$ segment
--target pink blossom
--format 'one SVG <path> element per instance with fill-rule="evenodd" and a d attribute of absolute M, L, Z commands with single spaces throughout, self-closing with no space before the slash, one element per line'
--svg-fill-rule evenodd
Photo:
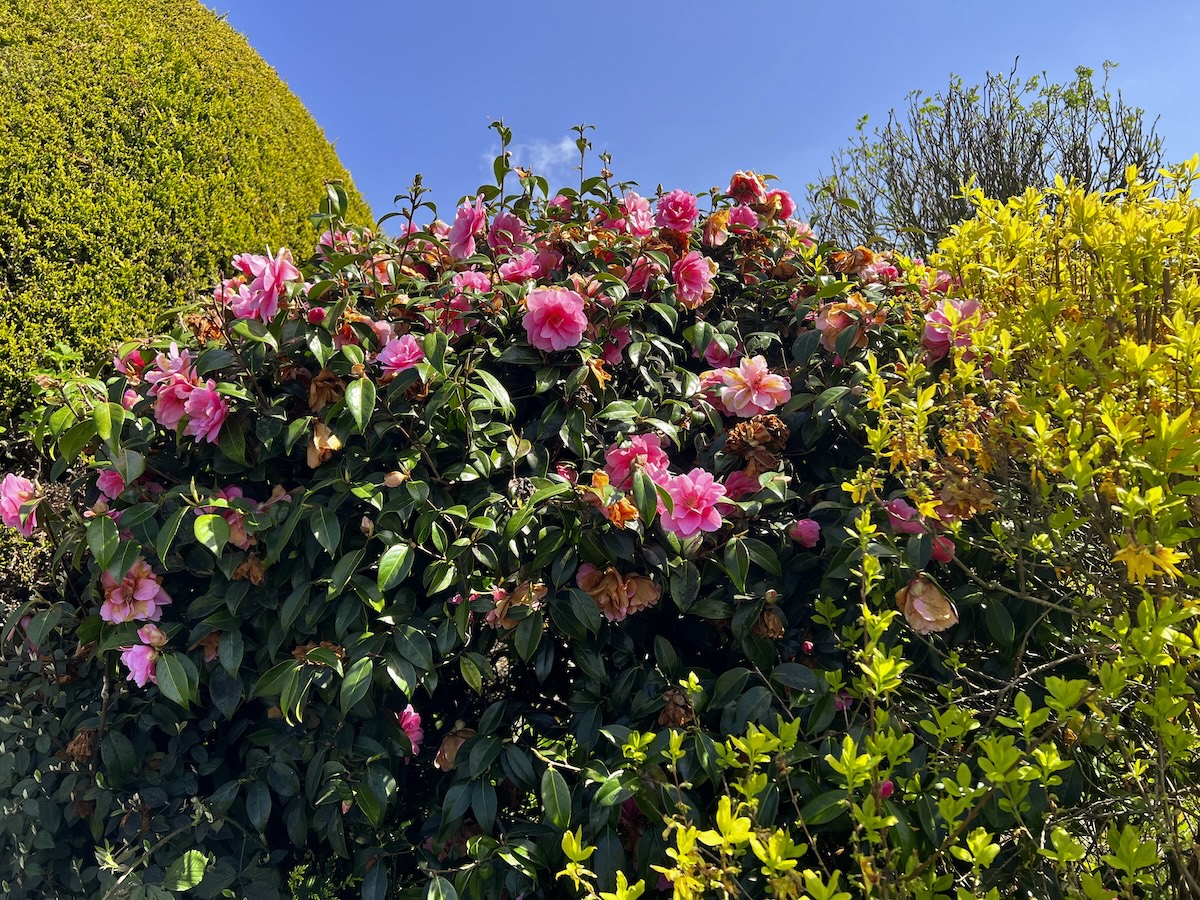
<path fill-rule="evenodd" d="M 834 702 L 835 709 L 840 712 L 849 709 L 853 704 L 853 698 L 847 689 L 842 689 L 835 695 Z"/>
<path fill-rule="evenodd" d="M 674 264 L 672 271 L 676 287 L 676 295 L 679 304 L 693 310 L 712 298 L 715 290 L 711 282 L 718 269 L 716 262 L 705 257 L 698 251 L 692 251 Z"/>
<path fill-rule="evenodd" d="M 896 498 L 884 504 L 893 533 L 905 535 L 920 534 L 925 533 L 927 529 L 918 510 L 902 498 Z"/>
<path fill-rule="evenodd" d="M 146 364 L 140 350 L 135 349 L 123 357 L 119 355 L 114 355 L 113 363 L 116 370 L 122 374 L 134 380 L 140 379 Z"/>
<path fill-rule="evenodd" d="M 801 245 L 808 247 L 814 246 L 816 242 L 815 235 L 809 223 L 798 222 L 794 220 L 788 220 L 787 225 L 789 233 L 793 234 Z"/>
<path fill-rule="evenodd" d="M 547 218 L 558 220 L 565 220 L 571 217 L 573 210 L 572 200 L 568 197 L 560 194 L 551 199 L 547 204 L 546 213 Z"/>
<path fill-rule="evenodd" d="M 929 359 L 934 362 L 945 358 L 949 353 L 951 345 L 964 348 L 972 345 L 971 332 L 991 316 L 983 310 L 979 300 L 958 300 L 946 299 L 939 302 L 925 317 L 925 327 L 921 342 L 928 352 Z M 963 357 L 969 360 L 972 355 L 969 350 Z"/>
<path fill-rule="evenodd" d="M 543 243 L 539 243 L 537 247 L 537 263 L 539 268 L 540 276 L 544 277 L 549 275 L 562 266 L 564 259 L 561 253 L 553 247 Z"/>
<path fill-rule="evenodd" d="M 721 516 L 716 504 L 725 496 L 726 489 L 713 478 L 712 474 L 700 468 L 695 468 L 688 473 L 669 477 L 664 486 L 672 501 L 672 509 L 668 511 L 660 505 L 660 520 L 664 529 L 684 539 L 688 539 L 702 532 L 712 532 L 721 528 Z"/>
<path fill-rule="evenodd" d="M 122 396 L 121 405 L 127 410 L 132 411 L 136 405 L 140 402 L 140 396 L 134 389 L 126 389 Z"/>
<path fill-rule="evenodd" d="M 693 229 L 699 216 L 696 196 L 684 190 L 674 190 L 661 197 L 658 202 L 655 222 L 660 227 L 680 233 L 688 233 Z"/>
<path fill-rule="evenodd" d="M 729 219 L 729 228 L 736 232 L 743 232 L 755 230 L 759 225 L 759 219 L 757 215 L 749 206 L 743 204 L 734 207 L 730 212 Z"/>
<path fill-rule="evenodd" d="M 159 651 L 153 647 L 141 644 L 122 649 L 120 657 L 121 662 L 129 668 L 129 674 L 127 680 L 133 682 L 139 687 L 144 687 L 149 683 L 157 684 L 156 673 L 156 661 L 159 655 Z"/>
<path fill-rule="evenodd" d="M 815 521 L 809 518 L 796 520 L 787 530 L 788 535 L 791 539 L 802 547 L 811 549 L 815 547 L 819 541 L 821 532 L 820 525 Z"/>
<path fill-rule="evenodd" d="M 216 383 L 208 379 L 203 386 L 199 385 L 192 388 L 188 394 L 183 409 L 189 418 L 184 433 L 211 444 L 216 443 L 221 429 L 229 411 L 227 403 L 218 391 Z"/>
<path fill-rule="evenodd" d="M 572 466 L 565 464 L 557 464 L 555 467 L 555 474 L 567 481 L 572 485 L 576 485 L 578 478 L 578 473 Z"/>
<path fill-rule="evenodd" d="M 727 349 L 720 341 L 712 340 L 705 349 L 703 354 L 707 363 L 715 368 L 721 368 L 729 366 L 737 362 L 743 355 L 743 347 L 736 343 L 732 349 Z"/>
<path fill-rule="evenodd" d="M 720 368 L 701 373 L 699 377 L 700 395 L 722 415 L 732 415 L 731 411 L 727 409 L 721 399 L 721 393 L 724 388 L 724 378 L 727 372 L 735 370 L 727 368 Z"/>
<path fill-rule="evenodd" d="M 424 351 L 415 338 L 410 334 L 406 334 L 398 338 L 389 340 L 377 357 L 385 373 L 395 375 L 414 367 L 425 359 Z"/>
<path fill-rule="evenodd" d="M 752 171 L 737 171 L 733 176 L 729 187 L 726 193 L 738 203 L 743 204 L 761 202 L 766 196 L 766 188 L 762 178 Z"/>
<path fill-rule="evenodd" d="M 154 367 L 146 371 L 145 380 L 152 386 L 148 394 L 155 399 L 154 417 L 164 428 L 175 429 L 185 413 L 185 404 L 197 380 L 188 350 L 180 351 L 176 344 L 172 343 L 167 353 L 160 353 L 156 356 Z"/>
<path fill-rule="evenodd" d="M 467 202 L 457 209 L 454 222 L 447 235 L 450 255 L 456 259 L 463 259 L 475 254 L 475 236 L 484 229 L 486 222 L 486 214 L 482 195 L 478 195 L 475 207 Z"/>
<path fill-rule="evenodd" d="M 635 237 L 646 237 L 652 233 L 654 221 L 651 213 L 649 201 L 632 191 L 627 191 L 622 201 L 618 205 L 622 217 L 603 223 L 612 229 L 625 232 Z"/>
<path fill-rule="evenodd" d="M 397 723 L 406 735 L 411 743 L 413 756 L 418 756 L 424 735 L 420 716 L 410 703 L 403 711 L 397 714 Z"/>
<path fill-rule="evenodd" d="M 532 249 L 527 249 L 499 266 L 499 276 L 502 281 L 514 283 L 537 279 L 542 274 L 538 262 L 538 252 Z"/>
<path fill-rule="evenodd" d="M 300 272 L 293 263 L 290 251 L 282 247 L 274 258 L 261 255 L 242 254 L 233 258 L 233 265 L 242 273 L 253 279 L 246 287 L 246 291 L 237 293 L 232 300 L 232 311 L 237 318 L 257 318 L 265 323 L 271 321 L 278 312 L 281 297 L 285 294 L 287 283 L 301 279 Z"/>
<path fill-rule="evenodd" d="M 394 331 L 392 324 L 388 321 L 384 320 L 376 320 L 368 323 L 370 327 L 375 334 L 377 342 L 381 347 L 385 345 L 392 339 Z"/>
<path fill-rule="evenodd" d="M 747 474 L 744 470 L 737 470 L 727 476 L 724 483 L 727 500 L 735 501 L 757 493 L 761 490 L 761 481 L 760 476 Z M 725 504 L 726 508 L 730 508 L 732 504 Z"/>
<path fill-rule="evenodd" d="M 319 254 L 328 257 L 333 252 L 344 254 L 352 254 L 360 251 L 355 236 L 343 231 L 334 232 L 327 230 L 318 237 L 317 248 Z"/>
<path fill-rule="evenodd" d="M 725 386 L 721 393 L 722 403 L 734 416 L 747 417 L 768 412 L 787 402 L 792 395 L 789 381 L 782 376 L 771 373 L 764 357 L 757 356 L 751 359 L 743 359 L 737 368 L 726 368 L 722 379 Z"/>
<path fill-rule="evenodd" d="M 472 312 L 473 307 L 468 294 L 461 293 L 453 297 L 436 299 L 429 305 L 435 314 L 435 321 L 438 328 L 450 334 L 461 335 L 466 332 L 467 323 L 463 318 L 463 314 Z"/>
<path fill-rule="evenodd" d="M 956 551 L 956 546 L 953 540 L 947 535 L 938 535 L 933 538 L 932 545 L 932 559 L 937 562 L 947 564 L 954 559 Z"/>
<path fill-rule="evenodd" d="M 891 779 L 888 779 L 879 784 L 876 789 L 877 794 L 881 800 L 887 800 L 894 794 L 895 786 Z"/>
<path fill-rule="evenodd" d="M 653 433 L 632 435 L 626 445 L 613 444 L 606 450 L 604 471 L 608 474 L 612 486 L 618 490 L 625 491 L 632 489 L 633 473 L 639 469 L 645 472 L 655 484 L 663 485 L 669 477 L 669 457 L 662 447 L 660 437 Z"/>
<path fill-rule="evenodd" d="M 316 326 L 322 324 L 325 320 L 327 316 L 327 310 L 322 307 L 315 307 L 308 310 L 306 317 L 306 321 L 310 324 Z"/>
<path fill-rule="evenodd" d="M 589 323 L 584 312 L 584 299 L 576 292 L 568 289 L 552 287 L 537 289 L 530 292 L 523 321 L 530 342 L 535 348 L 545 351 L 559 351 L 578 345 Z"/>
<path fill-rule="evenodd" d="M 523 222 L 519 217 L 510 212 L 501 212 L 494 218 L 487 235 L 487 243 L 494 251 L 504 253 L 511 252 L 516 249 L 515 245 L 528 243 L 530 238 Z"/>
<path fill-rule="evenodd" d="M 639 257 L 634 259 L 630 267 L 625 269 L 624 279 L 631 294 L 645 292 L 650 278 L 662 274 L 662 269 L 658 264 L 646 257 Z"/>
<path fill-rule="evenodd" d="M 101 584 L 106 597 L 101 607 L 100 616 L 104 621 L 114 624 L 135 620 L 156 622 L 161 618 L 161 607 L 171 604 L 172 600 L 161 584 L 161 576 L 155 575 L 147 561 L 140 556 L 119 583 L 106 570 L 101 576 Z"/>
<path fill-rule="evenodd" d="M 787 219 L 792 217 L 796 211 L 797 207 L 789 192 L 781 189 L 768 191 L 764 199 L 765 204 L 775 208 L 774 218 Z"/>
<path fill-rule="evenodd" d="M 11 473 L 6 475 L 0 485 L 0 518 L 4 525 L 17 529 L 24 537 L 31 537 L 37 526 L 36 509 L 32 509 L 22 517 L 21 507 L 39 500 L 41 495 L 34 483 L 28 479 Z"/>
<path fill-rule="evenodd" d="M 488 293 L 491 289 L 491 283 L 487 274 L 476 270 L 455 273 L 452 279 L 452 284 L 459 292 L 474 291 L 480 293 Z"/>
<path fill-rule="evenodd" d="M 105 469 L 97 476 L 97 486 L 100 492 L 109 499 L 115 499 L 124 490 L 125 484 L 124 480 L 120 473 L 115 469 Z"/>
<path fill-rule="evenodd" d="M 629 327 L 618 327 L 611 330 L 609 339 L 602 344 L 602 356 L 605 362 L 615 366 L 621 362 L 623 349 L 631 343 L 631 332 Z"/>

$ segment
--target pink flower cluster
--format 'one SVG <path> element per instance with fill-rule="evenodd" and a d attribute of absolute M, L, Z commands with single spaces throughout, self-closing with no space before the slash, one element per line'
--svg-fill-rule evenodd
<path fill-rule="evenodd" d="M 395 375 L 415 367 L 425 359 L 424 351 L 415 338 L 410 334 L 405 334 L 400 337 L 387 341 L 377 358 L 386 374 Z"/>
<path fill-rule="evenodd" d="M 221 283 L 216 292 L 217 301 L 229 304 L 235 317 L 241 319 L 257 319 L 265 323 L 272 321 L 280 309 L 280 301 L 285 297 L 288 284 L 301 279 L 300 270 L 294 265 L 290 251 L 283 247 L 274 258 L 266 255 L 241 254 L 233 258 L 233 266 L 241 274 Z"/>
<path fill-rule="evenodd" d="M 31 537 L 37 526 L 36 509 L 30 509 L 22 515 L 22 507 L 39 501 L 41 495 L 34 483 L 28 479 L 11 473 L 6 475 L 0 485 L 0 518 L 4 525 L 17 529 L 24 537 Z"/>
<path fill-rule="evenodd" d="M 725 487 L 718 483 L 710 473 L 700 468 L 694 468 L 688 473 L 669 477 L 663 486 L 672 501 L 672 508 L 668 511 L 660 501 L 659 515 L 662 527 L 683 539 L 688 539 L 702 532 L 715 532 L 721 527 L 721 515 L 717 506 L 726 493 Z"/>
<path fill-rule="evenodd" d="M 115 624 L 131 621 L 159 621 L 161 617 L 161 607 L 172 604 L 172 599 L 161 585 L 161 576 L 155 575 L 147 561 L 140 557 L 119 582 L 106 571 L 101 576 L 101 584 L 106 595 L 99 614 L 104 621 Z"/>
<path fill-rule="evenodd" d="M 720 391 L 721 404 L 729 414 L 747 418 L 770 411 L 786 403 L 791 397 L 791 386 L 788 380 L 782 376 L 771 373 L 766 359 L 761 356 L 741 360 L 738 368 L 731 367 L 720 370 L 720 377 L 723 387 Z"/>
<path fill-rule="evenodd" d="M 681 305 L 690 309 L 698 308 L 714 296 L 715 288 L 711 283 L 719 268 L 716 262 L 703 256 L 699 251 L 691 251 L 674 264 L 672 271 L 676 287 L 676 298 Z"/>
<path fill-rule="evenodd" d="M 218 391 L 216 383 L 210 379 L 201 382 L 196 373 L 187 350 L 180 351 L 173 342 L 168 352 L 157 354 L 153 369 L 146 371 L 145 380 L 152 386 L 148 394 L 155 400 L 154 417 L 165 428 L 176 429 L 186 414 L 188 420 L 184 434 L 215 444 L 228 413 L 228 404 Z"/>
<path fill-rule="evenodd" d="M 655 484 L 664 485 L 670 477 L 669 468 L 669 459 L 661 444 L 661 438 L 656 434 L 651 433 L 631 436 L 627 445 L 612 444 L 605 453 L 605 470 L 613 487 L 626 492 L 632 488 L 634 471 L 641 469 Z"/>
<path fill-rule="evenodd" d="M 936 522 L 931 526 L 915 507 L 902 498 L 896 498 L 884 504 L 892 532 L 897 535 L 915 535 L 933 532 L 940 523 Z M 955 545 L 953 540 L 946 534 L 935 534 L 933 538 L 932 559 L 940 563 L 949 563 L 955 556 Z"/>

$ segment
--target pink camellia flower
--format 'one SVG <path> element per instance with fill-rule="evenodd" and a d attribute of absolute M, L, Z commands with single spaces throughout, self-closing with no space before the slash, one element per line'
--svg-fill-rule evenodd
<path fill-rule="evenodd" d="M 788 529 L 788 536 L 795 542 L 802 547 L 811 549 L 815 547 L 819 541 L 821 532 L 820 525 L 815 521 L 809 518 L 796 520 Z"/>
<path fill-rule="evenodd" d="M 953 540 L 947 535 L 938 535 L 933 538 L 932 545 L 932 559 L 937 562 L 945 564 L 950 562 L 954 559 L 956 551 L 956 546 Z"/>
<path fill-rule="evenodd" d="M 717 505 L 728 511 L 736 508 L 733 504 L 725 501 L 736 501 L 748 496 L 758 493 L 761 489 L 761 481 L 760 476 L 747 474 L 745 470 L 738 470 L 727 476 L 724 483 L 725 491 L 725 499 Z"/>
<path fill-rule="evenodd" d="M 635 237 L 645 237 L 650 235 L 653 231 L 654 220 L 650 208 L 650 202 L 633 191 L 627 191 L 619 206 L 622 218 L 613 221 L 610 226 L 617 230 L 624 231 Z"/>
<path fill-rule="evenodd" d="M 637 257 L 625 271 L 624 280 L 631 294 L 645 292 L 650 278 L 662 274 L 662 269 L 658 264 L 646 257 Z"/>
<path fill-rule="evenodd" d="M 501 280 L 505 282 L 514 283 L 537 279 L 541 273 L 537 250 L 528 249 L 501 264 L 498 271 Z"/>
<path fill-rule="evenodd" d="M 398 725 L 408 738 L 412 746 L 412 753 L 414 757 L 419 754 L 424 737 L 420 715 L 416 711 L 410 703 L 403 711 L 397 714 Z"/>
<path fill-rule="evenodd" d="M 850 708 L 853 704 L 853 698 L 849 691 L 843 688 L 835 695 L 834 704 L 837 711 L 844 711 Z"/>
<path fill-rule="evenodd" d="M 473 207 L 470 202 L 466 202 L 457 210 L 454 222 L 447 235 L 450 255 L 456 259 L 463 259 L 475 254 L 475 236 L 483 230 L 486 225 L 486 212 L 481 194 Z"/>
<path fill-rule="evenodd" d="M 657 206 L 655 221 L 658 226 L 679 233 L 690 233 L 699 218 L 698 197 L 684 190 L 674 190 L 660 197 Z"/>
<path fill-rule="evenodd" d="M 918 510 L 902 498 L 896 498 L 885 503 L 885 508 L 888 515 L 890 527 L 894 533 L 908 535 L 925 533 L 927 529 Z"/>
<path fill-rule="evenodd" d="M 556 464 L 555 469 L 555 474 L 562 478 L 572 485 L 576 484 L 578 480 L 578 472 L 571 466 L 567 464 Z"/>
<path fill-rule="evenodd" d="M 757 215 L 749 206 L 743 204 L 734 207 L 730 212 L 729 219 L 729 228 L 734 231 L 743 233 L 757 229 L 759 225 L 759 219 Z"/>
<path fill-rule="evenodd" d="M 672 272 L 676 287 L 676 296 L 680 305 L 692 309 L 697 308 L 713 297 L 715 290 L 711 282 L 718 269 L 716 262 L 703 256 L 699 251 L 692 251 L 673 265 Z"/>
<path fill-rule="evenodd" d="M 459 292 L 474 291 L 480 293 L 488 293 L 491 289 L 491 283 L 488 274 L 475 270 L 456 273 L 452 279 L 452 284 Z"/>
<path fill-rule="evenodd" d="M 100 492 L 109 499 L 114 499 L 125 489 L 125 483 L 123 478 L 119 472 L 115 469 L 106 469 L 97 476 L 97 486 Z"/>
<path fill-rule="evenodd" d="M 653 433 L 631 435 L 627 445 L 622 446 L 614 444 L 606 450 L 604 471 L 608 474 L 612 486 L 618 490 L 627 491 L 632 488 L 633 474 L 638 468 L 644 471 L 653 482 L 660 485 L 664 485 L 669 477 L 669 457 L 662 447 L 660 437 Z"/>
<path fill-rule="evenodd" d="M 589 323 L 584 312 L 584 300 L 577 292 L 568 289 L 551 287 L 532 290 L 527 298 L 527 310 L 522 320 L 530 342 L 535 348 L 548 352 L 556 352 L 578 345 Z"/>
<path fill-rule="evenodd" d="M 516 245 L 528 243 L 530 238 L 523 221 L 513 213 L 505 211 L 496 215 L 487 234 L 487 243 L 494 251 L 505 253 L 515 251 Z"/>
<path fill-rule="evenodd" d="M 37 526 L 36 509 L 31 509 L 22 519 L 21 506 L 40 500 L 41 495 L 34 483 L 29 479 L 10 473 L 0 483 L 0 518 L 4 525 L 17 529 L 24 537 L 31 537 Z"/>
<path fill-rule="evenodd" d="M 172 600 L 161 584 L 161 577 L 155 575 L 147 561 L 140 556 L 119 583 L 107 571 L 101 574 L 101 584 L 105 593 L 105 599 L 100 610 L 100 616 L 104 621 L 114 624 L 130 621 L 158 621 L 161 617 L 161 607 L 171 604 Z"/>
<path fill-rule="evenodd" d="M 327 310 L 322 307 L 314 307 L 309 309 L 306 315 L 306 319 L 308 323 L 315 326 L 323 323 L 327 316 Z"/>
<path fill-rule="evenodd" d="M 631 343 L 631 332 L 629 327 L 620 327 L 612 329 L 609 339 L 602 344 L 602 356 L 605 362 L 615 366 L 621 362 L 623 349 Z"/>
<path fill-rule="evenodd" d="M 546 211 L 546 217 L 552 219 L 561 221 L 571 218 L 573 210 L 572 202 L 570 198 L 560 194 L 551 199 L 547 204 Z"/>
<path fill-rule="evenodd" d="M 147 683 L 157 683 L 155 671 L 157 658 L 162 647 L 166 645 L 168 638 L 164 631 L 152 624 L 147 624 L 138 629 L 137 634 L 142 643 L 122 650 L 121 660 L 130 670 L 127 680 L 134 682 L 139 687 L 145 687 Z"/>
<path fill-rule="evenodd" d="M 540 277 L 549 276 L 563 265 L 564 258 L 561 252 L 544 242 L 540 242 L 537 246 L 537 261 Z"/>
<path fill-rule="evenodd" d="M 745 354 L 740 344 L 735 345 L 732 350 L 728 350 L 719 342 L 713 339 L 706 348 L 703 355 L 707 363 L 715 368 L 727 367 L 737 362 Z"/>
<path fill-rule="evenodd" d="M 766 196 L 766 187 L 761 177 L 752 171 L 737 171 L 733 176 L 729 187 L 726 193 L 740 204 L 758 203 L 764 200 Z"/>
<path fill-rule="evenodd" d="M 725 496 L 726 489 L 713 478 L 712 474 L 700 468 L 695 468 L 688 473 L 669 477 L 664 486 L 672 501 L 673 507 L 669 513 L 664 507 L 659 509 L 660 519 L 663 528 L 684 539 L 690 538 L 700 533 L 717 531 L 721 526 L 721 516 L 716 504 Z"/>
<path fill-rule="evenodd" d="M 815 234 L 809 223 L 800 222 L 793 220 L 789 220 L 787 224 L 788 231 L 797 239 L 800 244 L 806 247 L 811 247 L 815 245 L 816 241 Z"/>
<path fill-rule="evenodd" d="M 373 332 L 380 347 L 384 346 L 392 339 L 394 332 L 393 326 L 389 321 L 383 320 L 375 320 L 368 323 Z"/>
<path fill-rule="evenodd" d="M 737 368 L 726 368 L 722 379 L 725 386 L 721 393 L 722 404 L 734 415 L 747 418 L 770 411 L 787 402 L 792 395 L 789 381 L 782 376 L 771 373 L 764 357 L 757 356 L 750 359 L 743 359 Z"/>
<path fill-rule="evenodd" d="M 410 334 L 406 334 L 398 338 L 389 340 L 377 357 L 385 373 L 395 375 L 414 367 L 425 359 L 424 351 L 416 339 Z"/>
<path fill-rule="evenodd" d="M 971 332 L 991 316 L 983 310 L 979 300 L 961 300 L 943 299 L 925 317 L 925 326 L 921 342 L 927 351 L 930 361 L 935 362 L 945 358 L 949 353 L 951 346 L 971 347 Z M 972 355 L 968 352 L 963 359 L 970 359 Z"/>
<path fill-rule="evenodd" d="M 136 405 L 140 402 L 140 396 L 134 389 L 128 389 L 122 394 L 121 405 L 127 410 L 132 411 Z"/>
<path fill-rule="evenodd" d="M 141 379 L 146 363 L 140 350 L 135 349 L 123 357 L 114 354 L 113 362 L 114 368 L 135 383 Z"/>
<path fill-rule="evenodd" d="M 726 373 L 733 370 L 726 368 L 719 368 L 710 371 L 701 373 L 699 377 L 700 396 L 722 415 L 732 415 L 731 411 L 727 409 L 721 399 L 721 393 L 725 387 L 724 380 Z"/>
<path fill-rule="evenodd" d="M 192 388 L 188 394 L 183 408 L 188 418 L 185 433 L 194 437 L 212 444 L 216 443 L 221 429 L 229 411 L 227 403 L 218 391 L 216 383 L 208 379 L 203 386 L 199 385 Z"/>
<path fill-rule="evenodd" d="M 887 800 L 893 795 L 895 788 L 893 781 L 890 779 L 884 781 L 877 786 L 876 792 L 881 800 Z"/>
<path fill-rule="evenodd" d="M 764 204 L 774 210 L 774 218 L 787 220 L 795 214 L 797 207 L 789 192 L 781 189 L 775 189 L 766 193 Z"/>
<path fill-rule="evenodd" d="M 265 323 L 271 321 L 277 313 L 288 283 L 299 280 L 301 276 L 299 269 L 294 265 L 290 251 L 282 247 L 275 257 L 251 254 L 241 254 L 233 258 L 233 265 L 251 280 L 244 290 L 239 289 L 231 298 L 232 311 L 236 318 L 257 318 Z"/>
<path fill-rule="evenodd" d="M 188 350 L 180 351 L 176 343 L 171 343 L 168 353 L 160 353 L 155 357 L 154 367 L 146 370 L 145 379 L 151 386 L 149 395 L 155 399 L 154 417 L 164 428 L 175 429 L 185 414 L 185 404 L 197 381 Z"/>

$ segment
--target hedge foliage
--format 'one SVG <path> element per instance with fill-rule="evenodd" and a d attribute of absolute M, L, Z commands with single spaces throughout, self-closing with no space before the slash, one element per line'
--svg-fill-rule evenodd
<path fill-rule="evenodd" d="M 491 183 L 447 225 L 406 223 L 397 241 L 346 225 L 346 196 L 333 189 L 323 211 L 330 231 L 308 258 L 240 256 L 203 316 L 147 344 L 128 343 L 111 378 L 67 380 L 34 433 L 59 475 L 82 462 L 75 509 L 55 512 L 42 485 L 10 475 L 0 484 L 4 524 L 53 534 L 67 590 L 61 600 L 33 598 L 4 621 L 15 699 L 0 739 L 21 749 L 0 776 L 5 810 L 0 881 L 12 895 L 281 897 L 288 865 L 294 890 L 329 888 L 344 897 L 633 899 L 658 895 L 795 900 L 1187 897 L 1198 877 L 1197 578 L 1200 429 L 1195 419 L 1200 208 L 1191 196 L 1200 160 L 1167 174 L 1161 198 L 1131 170 L 1123 191 L 1104 197 L 1062 184 L 1000 204 L 973 194 L 976 213 L 925 263 L 817 243 L 786 194 L 743 172 L 705 201 L 679 190 L 650 200 L 599 177 L 558 193 L 499 159 Z"/>
<path fill-rule="evenodd" d="M 0 406 L 18 406 L 28 394 L 23 382 L 57 342 L 68 341 L 93 361 L 118 338 L 150 331 L 165 311 L 193 298 L 237 249 L 311 242 L 309 216 L 322 195 L 324 179 L 349 180 L 335 153 L 300 102 L 237 32 L 194 0 L 11 0 L 0 5 L 0 288 Z M 358 219 L 370 221 L 370 211 L 351 190 L 351 208 Z"/>

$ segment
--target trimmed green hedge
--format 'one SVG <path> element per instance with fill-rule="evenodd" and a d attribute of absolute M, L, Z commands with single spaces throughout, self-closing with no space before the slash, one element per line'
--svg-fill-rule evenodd
<path fill-rule="evenodd" d="M 267 246 L 312 244 L 309 219 L 322 197 L 324 179 L 349 180 L 333 149 L 301 103 L 237 32 L 196 0 L 10 0 L 0 5 L 0 405 L 20 406 L 30 372 L 58 342 L 66 341 L 94 361 L 117 339 L 149 330 L 164 313 L 209 285 L 234 252 Z M 369 209 L 351 188 L 351 218 L 371 220 Z"/>

